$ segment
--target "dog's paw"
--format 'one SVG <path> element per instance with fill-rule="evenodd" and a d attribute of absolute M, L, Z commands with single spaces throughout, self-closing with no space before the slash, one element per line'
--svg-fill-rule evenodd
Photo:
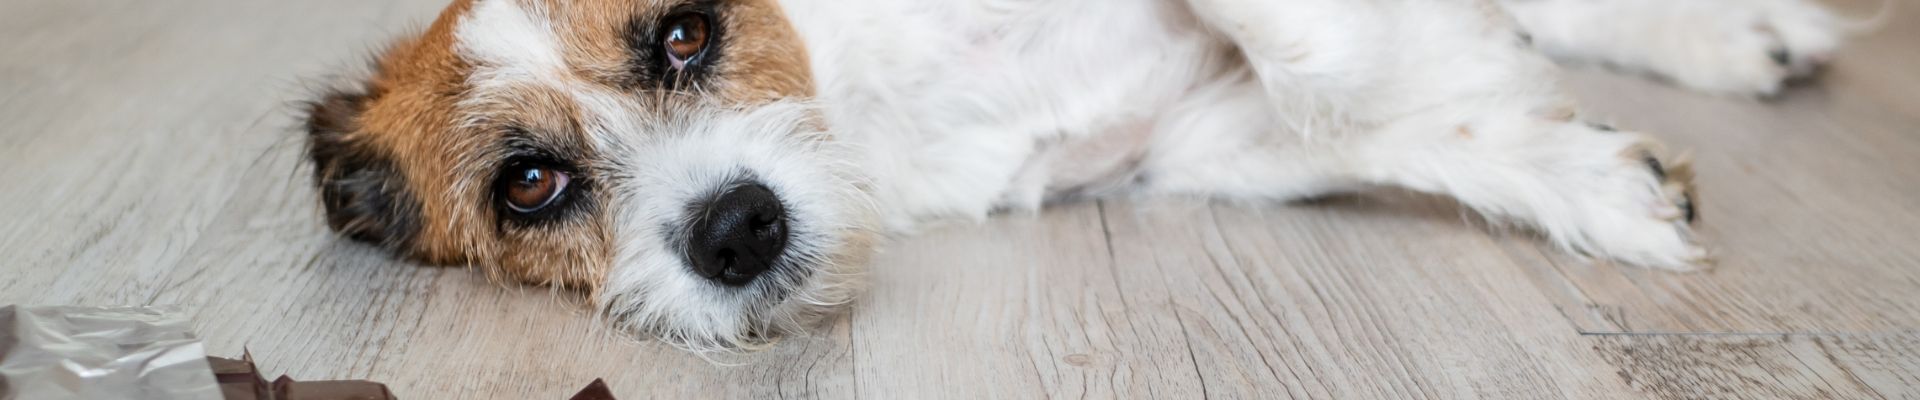
<path fill-rule="evenodd" d="M 1602 190 L 1594 192 L 1596 197 L 1588 205 L 1587 226 L 1583 227 L 1583 242 L 1575 246 L 1586 253 L 1639 266 L 1677 271 L 1697 271 L 1707 266 L 1708 253 L 1695 242 L 1691 225 L 1700 219 L 1696 193 L 1692 185 L 1693 172 L 1690 161 L 1683 157 L 1662 157 L 1658 143 L 1645 139 L 1619 153 L 1620 169 Z"/>
<path fill-rule="evenodd" d="M 1844 21 L 1820 6 L 1799 0 L 1732 2 L 1711 12 L 1696 15 L 1694 19 L 1673 27 L 1672 35 L 1644 44 L 1650 52 L 1648 68 L 1682 86 L 1701 91 L 1740 96 L 1765 97 L 1776 95 L 1790 82 L 1811 77 L 1830 61 L 1846 35 Z"/>

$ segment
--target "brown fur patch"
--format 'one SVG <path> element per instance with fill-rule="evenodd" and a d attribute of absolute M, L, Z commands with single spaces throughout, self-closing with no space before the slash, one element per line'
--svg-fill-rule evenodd
<path fill-rule="evenodd" d="M 448 149 L 460 147 L 460 143 L 448 143 L 449 135 L 430 133 L 451 131 L 455 120 L 453 104 L 464 89 L 464 78 L 472 68 L 453 55 L 453 16 L 463 15 L 470 6 L 469 1 L 457 1 L 420 37 L 395 44 L 379 61 L 376 75 L 371 82 L 373 97 L 358 120 L 361 129 L 357 133 L 368 145 L 384 149 L 393 157 L 395 166 L 421 202 L 422 225 L 407 255 L 432 263 L 466 263 L 479 243 L 474 236 L 470 217 L 478 211 L 451 201 L 453 184 L 448 178 L 454 165 L 458 164 Z"/>
<path fill-rule="evenodd" d="M 716 38 L 725 49 L 726 59 L 711 67 L 715 75 L 713 91 L 727 104 L 755 104 L 782 98 L 811 97 L 814 91 L 808 55 L 796 32 L 777 3 L 771 0 L 734 0 L 718 2 L 719 16 L 716 29 L 725 33 L 726 38 Z M 542 0 L 550 11 L 572 73 L 586 81 L 614 87 L 630 77 L 626 68 L 633 54 L 624 35 L 635 34 L 627 29 L 633 18 L 660 18 L 668 11 L 687 2 L 666 0 Z"/>
<path fill-rule="evenodd" d="M 775 1 L 769 0 L 735 1 L 725 21 L 731 34 L 729 53 L 734 60 L 721 67 L 722 81 L 727 82 L 721 89 L 722 96 L 736 103 L 749 104 L 790 97 L 813 97 L 814 90 L 808 55 L 794 28 L 786 20 L 784 12 Z"/>

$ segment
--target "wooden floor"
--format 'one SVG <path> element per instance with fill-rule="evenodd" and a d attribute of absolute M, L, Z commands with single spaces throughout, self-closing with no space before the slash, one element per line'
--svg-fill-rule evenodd
<path fill-rule="evenodd" d="M 424 24 L 443 0 L 9 0 L 0 2 L 0 205 L 0 303 L 176 305 L 193 314 L 211 353 L 233 355 L 249 348 L 265 369 L 302 379 L 351 378 L 387 381 L 404 398 L 563 398 L 598 376 L 632 397 L 1029 398 L 1043 397 L 1398 398 L 1920 398 L 1920 7 L 1903 7 L 1895 23 L 1845 51 L 1824 82 L 1764 103 L 1697 95 L 1631 77 L 1577 71 L 1571 84 L 1596 114 L 1620 126 L 1654 132 L 1697 155 L 1705 238 L 1721 260 L 1711 273 L 1671 274 L 1587 261 L 1555 251 L 1529 235 L 1490 230 L 1446 200 L 1395 191 L 1302 205 L 1216 206 L 1187 202 L 1085 204 L 939 229 L 891 245 L 869 276 L 873 290 L 818 336 L 789 340 L 770 352 L 708 359 L 608 332 L 570 294 L 488 282 L 471 270 L 411 266 L 327 235 L 298 158 L 299 139 L 290 105 L 330 72 L 355 66 L 384 40 Z M 1856 16 L 1876 2 L 1848 4 Z"/>

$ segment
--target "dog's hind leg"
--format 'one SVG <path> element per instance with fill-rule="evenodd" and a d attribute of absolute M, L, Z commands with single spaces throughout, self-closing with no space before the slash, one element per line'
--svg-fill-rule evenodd
<path fill-rule="evenodd" d="M 1144 174 L 1143 191 L 1201 193 L 1224 197 L 1287 198 L 1364 185 L 1388 185 L 1447 195 L 1490 217 L 1537 227 L 1556 243 L 1573 250 L 1647 266 L 1681 270 L 1696 268 L 1706 255 L 1692 240 L 1689 222 L 1695 216 L 1686 163 L 1663 158 L 1660 146 L 1648 137 L 1575 122 L 1572 107 L 1554 86 L 1555 67 L 1517 42 L 1502 15 L 1488 3 L 1464 1 L 1392 2 L 1390 7 L 1367 1 L 1290 1 L 1281 6 L 1262 0 L 1192 0 L 1197 14 L 1241 47 L 1254 74 L 1237 90 L 1200 88 L 1193 100 L 1221 111 L 1169 111 Z M 1309 15 L 1321 20 L 1353 22 L 1304 28 L 1284 22 L 1286 15 Z M 1265 118 L 1249 116 L 1265 109 Z"/>
<path fill-rule="evenodd" d="M 1501 4 L 1514 16 L 1535 46 L 1553 57 L 1569 62 L 1604 64 L 1659 75 L 1691 89 L 1725 94 L 1765 96 L 1775 94 L 1787 80 L 1811 75 L 1832 57 L 1847 33 L 1849 23 L 1814 2 L 1806 0 L 1500 0 Z"/>
<path fill-rule="evenodd" d="M 1379 186 L 1394 186 L 1449 196 L 1491 218 L 1535 227 L 1564 248 L 1641 265 L 1677 270 L 1693 270 L 1706 256 L 1692 241 L 1689 224 L 1696 216 L 1688 163 L 1664 157 L 1658 144 L 1645 136 L 1541 115 L 1523 106 L 1476 105 L 1410 116 L 1362 131 L 1316 136 L 1290 134 L 1276 124 L 1258 88 L 1243 81 L 1204 89 L 1160 118 L 1152 147 L 1141 166 L 1136 186 L 1143 194 L 1200 196 L 1247 201 L 1300 199 Z"/>

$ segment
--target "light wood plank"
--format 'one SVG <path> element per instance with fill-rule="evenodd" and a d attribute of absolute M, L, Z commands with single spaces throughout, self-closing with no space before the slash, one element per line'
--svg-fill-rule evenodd
<path fill-rule="evenodd" d="M 1143 294 L 1166 291 L 1150 280 L 1143 283 L 1116 274 L 1097 206 L 1083 203 L 1034 216 L 1008 216 L 978 227 L 947 226 L 901 242 L 875 261 L 871 293 L 854 306 L 856 355 L 861 398 L 1189 397 L 1204 391 L 1170 304 L 1142 300 Z"/>
<path fill-rule="evenodd" d="M 1171 227 L 1197 219 L 1214 221 L 1217 246 L 1207 249 L 1218 258 L 1219 277 L 1197 276 L 1196 280 L 1219 279 L 1209 288 L 1188 286 L 1175 291 L 1212 326 L 1239 326 L 1256 335 L 1239 354 L 1255 353 L 1277 364 L 1289 364 L 1288 384 L 1323 387 L 1327 394 L 1307 392 L 1313 397 L 1352 398 L 1447 398 L 1470 397 L 1537 398 L 1595 398 L 1620 389 L 1592 369 L 1591 356 L 1567 335 L 1571 328 L 1536 289 L 1517 278 L 1515 266 L 1452 204 L 1425 196 L 1393 193 L 1340 199 L 1305 206 L 1252 208 L 1216 207 L 1199 217 L 1149 219 L 1145 227 L 1154 227 L 1142 240 L 1163 241 Z M 1192 263 L 1189 269 L 1203 270 L 1210 263 Z M 1181 247 L 1169 245 L 1158 251 L 1172 252 Z M 1170 284 L 1182 281 L 1168 275 Z"/>
<path fill-rule="evenodd" d="M 167 1 L 7 1 L 0 9 L 7 35 L 0 35 L 1 120 L 8 121 L 1 133 L 0 203 L 17 210 L 0 229 L 0 253 L 8 256 L 0 271 L 0 302 L 128 304 L 143 302 L 237 190 L 250 190 L 237 183 L 270 148 L 298 146 L 289 104 L 309 92 L 301 82 L 357 56 L 405 22 L 431 15 L 441 4 L 435 0 L 401 3 L 366 1 L 249 2 Z"/>
<path fill-rule="evenodd" d="M 874 292 L 855 309 L 855 343 L 862 398 L 1123 396 L 1252 398 L 1605 397 L 1627 390 L 1573 332 L 1573 328 L 1474 225 L 1462 222 L 1456 209 L 1424 196 L 1405 201 L 1356 201 L 1337 206 L 1242 208 L 1189 204 L 1109 202 L 1066 206 L 1038 216 L 1000 218 L 979 227 L 949 227 L 901 242 L 873 270 Z"/>
<path fill-rule="evenodd" d="M 1920 397 L 1920 336 L 1909 334 L 1887 335 L 1638 335 L 1596 335 L 1596 349 L 1618 368 L 1620 377 L 1641 393 L 1657 398 L 1700 398 L 1903 399 Z"/>

